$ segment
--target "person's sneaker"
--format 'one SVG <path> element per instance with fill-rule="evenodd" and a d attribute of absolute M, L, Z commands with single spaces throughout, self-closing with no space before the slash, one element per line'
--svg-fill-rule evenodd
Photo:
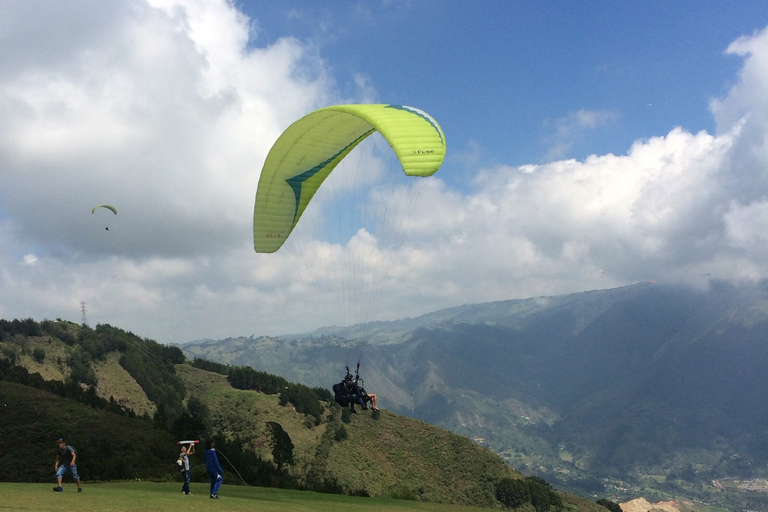
<path fill-rule="evenodd" d="M 77 492 L 79 493 L 83 492 L 82 489 L 83 488 L 78 488 Z"/>
<path fill-rule="evenodd" d="M 216 494 L 214 494 L 210 496 L 212 497 L 210 498 L 215 499 L 219 499 L 218 495 Z"/>
<path fill-rule="evenodd" d="M 53 491 L 58 492 L 63 492 L 63 488 L 59 486 L 55 487 L 53 487 Z"/>

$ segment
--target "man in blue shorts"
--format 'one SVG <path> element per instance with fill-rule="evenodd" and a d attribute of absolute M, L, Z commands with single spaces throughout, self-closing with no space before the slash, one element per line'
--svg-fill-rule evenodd
<path fill-rule="evenodd" d="M 63 492 L 62 482 L 63 474 L 69 469 L 76 483 L 78 488 L 77 492 L 82 492 L 80 480 L 77 470 L 76 462 L 77 454 L 75 448 L 67 444 L 63 438 L 59 438 L 56 442 L 58 446 L 55 464 L 55 469 L 58 486 L 52 489 L 56 492 Z"/>

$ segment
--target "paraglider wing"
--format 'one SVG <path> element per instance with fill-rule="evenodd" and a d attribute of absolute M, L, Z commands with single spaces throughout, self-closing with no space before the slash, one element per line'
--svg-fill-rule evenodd
<path fill-rule="evenodd" d="M 96 212 L 96 210 L 100 208 L 104 208 L 108 209 L 114 213 L 115 214 L 117 214 L 117 211 L 115 207 L 107 204 L 103 204 L 97 206 L 92 209 L 92 214 Z"/>
<path fill-rule="evenodd" d="M 259 180 L 254 209 L 254 249 L 260 253 L 273 253 L 281 247 L 296 225 L 309 202 L 323 182 L 333 170 L 358 144 L 375 131 L 379 131 L 395 152 L 406 175 L 413 176 L 430 176 L 439 169 L 445 155 L 445 136 L 437 122 L 423 111 L 412 107 L 382 104 L 333 105 L 317 110 L 300 119 L 287 128 L 275 143 L 268 154 Z"/>

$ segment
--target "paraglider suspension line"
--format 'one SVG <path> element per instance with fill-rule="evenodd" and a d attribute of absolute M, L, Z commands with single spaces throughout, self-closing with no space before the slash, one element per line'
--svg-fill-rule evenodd
<path fill-rule="evenodd" d="M 220 450 L 216 449 L 216 452 L 224 457 L 224 458 L 233 469 L 238 475 L 245 486 L 249 486 L 248 485 L 243 478 L 237 469 L 231 462 Z"/>

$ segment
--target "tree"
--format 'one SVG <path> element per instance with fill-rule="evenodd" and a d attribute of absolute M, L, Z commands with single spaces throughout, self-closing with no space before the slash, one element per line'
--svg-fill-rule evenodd
<path fill-rule="evenodd" d="M 285 406 L 289 401 L 295 407 L 296 411 L 312 417 L 315 425 L 320 425 L 323 408 L 315 391 L 306 386 L 299 384 L 290 384 L 281 391 L 279 404 Z"/>
<path fill-rule="evenodd" d="M 526 503 L 530 502 L 530 494 L 527 483 L 523 479 L 502 478 L 496 485 L 496 497 L 506 508 L 516 508 L 520 507 Z"/>
<path fill-rule="evenodd" d="M 596 501 L 596 503 L 604 507 L 612 512 L 623 512 L 619 504 L 603 498 Z"/>
<path fill-rule="evenodd" d="M 201 432 L 210 430 L 210 412 L 208 406 L 202 402 L 202 400 L 198 397 L 193 395 L 189 399 L 187 405 L 187 410 L 192 417 L 197 419 L 201 426 Z"/>
<path fill-rule="evenodd" d="M 293 454 L 294 446 L 288 434 L 279 423 L 271 421 L 267 423 L 271 439 L 273 459 L 279 469 L 282 469 L 284 465 L 294 463 Z"/>
<path fill-rule="evenodd" d="M 545 481 L 538 477 L 530 476 L 523 479 L 502 478 L 496 485 L 496 497 L 506 508 L 517 508 L 522 506 L 527 503 L 531 504 L 537 512 L 553 512 L 562 510 L 563 503 L 561 498 L 553 488 Z"/>
<path fill-rule="evenodd" d="M 173 422 L 171 428 L 171 432 L 179 439 L 193 439 L 201 437 L 209 437 L 210 427 L 210 415 L 208 407 L 196 396 L 191 396 L 187 404 L 187 410 L 182 412 Z"/>
<path fill-rule="evenodd" d="M 44 361 L 46 354 L 43 348 L 38 347 L 33 350 L 32 355 L 35 361 L 42 364 Z"/>
<path fill-rule="evenodd" d="M 532 503 L 537 512 L 546 512 L 550 511 L 561 510 L 562 506 L 562 499 L 546 481 L 536 476 L 528 476 L 526 479 L 528 485 Z"/>

